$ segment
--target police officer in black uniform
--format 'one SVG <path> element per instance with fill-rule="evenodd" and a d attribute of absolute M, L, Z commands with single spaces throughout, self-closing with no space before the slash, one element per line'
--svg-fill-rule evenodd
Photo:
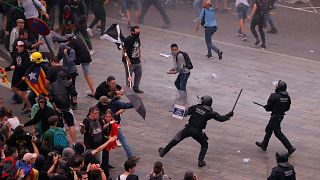
<path fill-rule="evenodd" d="M 198 159 L 198 167 L 202 167 L 206 165 L 206 163 L 204 160 L 208 147 L 208 141 L 207 143 L 208 138 L 202 130 L 206 128 L 207 122 L 208 120 L 213 119 L 218 120 L 216 121 L 223 122 L 229 120 L 233 115 L 232 111 L 227 114 L 223 116 L 213 110 L 211 106 L 212 104 L 212 98 L 209 96 L 202 96 L 201 99 L 201 103 L 190 107 L 187 111 L 187 115 L 191 115 L 189 122 L 185 127 L 185 128 L 178 132 L 165 148 L 160 147 L 158 150 L 160 157 L 162 157 L 171 150 L 170 149 L 176 145 L 184 139 L 190 137 L 190 136 L 198 142 L 201 146 L 201 148 Z"/>
<path fill-rule="evenodd" d="M 293 166 L 289 163 L 288 162 L 288 153 L 286 152 L 277 152 L 276 154 L 276 158 L 278 166 L 274 167 L 269 177 L 268 176 L 268 180 L 296 180 L 295 171 Z"/>
<path fill-rule="evenodd" d="M 266 151 L 268 145 L 269 139 L 270 139 L 273 132 L 274 132 L 275 136 L 279 139 L 286 148 L 288 152 L 289 157 L 296 149 L 297 148 L 294 148 L 286 137 L 281 131 L 281 121 L 283 120 L 286 110 L 287 112 L 290 108 L 291 100 L 289 95 L 286 90 L 287 88 L 285 81 L 280 80 L 275 82 L 274 81 L 275 89 L 275 93 L 272 93 L 269 98 L 267 103 L 264 107 L 266 111 L 271 111 L 271 117 L 267 126 L 266 127 L 265 131 L 266 133 L 264 138 L 262 142 L 256 142 L 256 145 L 262 149 L 264 151 Z"/>

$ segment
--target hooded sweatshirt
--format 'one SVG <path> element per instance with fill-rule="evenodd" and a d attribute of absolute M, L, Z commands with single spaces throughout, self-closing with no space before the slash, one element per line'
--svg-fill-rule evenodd
<path fill-rule="evenodd" d="M 35 114 L 33 118 L 24 124 L 25 127 L 32 125 L 34 125 L 38 123 L 39 122 L 41 122 L 41 128 L 42 132 L 46 132 L 50 127 L 49 123 L 48 121 L 49 117 L 56 115 L 56 111 L 51 107 L 47 106 L 47 100 L 45 98 L 41 99 L 42 100 L 45 100 L 45 105 L 44 109 L 39 109 Z M 39 98 L 38 102 L 40 100 L 40 99 Z"/>
<path fill-rule="evenodd" d="M 57 80 L 49 86 L 48 91 L 49 98 L 50 102 L 51 102 L 55 103 L 56 107 L 63 111 L 69 111 L 69 110 L 71 106 L 71 97 L 77 96 L 78 93 L 77 92 L 75 88 L 71 83 L 71 82 L 67 80 L 67 75 L 65 72 L 61 71 L 60 71 L 57 76 Z"/>
<path fill-rule="evenodd" d="M 75 66 L 76 57 L 74 49 L 73 49 L 66 44 L 65 43 L 61 43 L 59 47 L 59 51 L 57 57 L 58 61 L 59 60 L 63 58 L 63 66 L 67 68 L 68 69 L 68 73 L 71 74 L 76 73 L 77 71 L 76 64 Z M 64 49 L 68 49 L 68 51 L 67 55 L 64 54 Z"/>

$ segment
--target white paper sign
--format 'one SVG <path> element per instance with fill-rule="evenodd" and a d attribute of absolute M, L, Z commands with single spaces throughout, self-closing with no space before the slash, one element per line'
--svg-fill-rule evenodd
<path fill-rule="evenodd" d="M 179 104 L 174 104 L 172 113 L 172 117 L 174 117 L 174 118 L 182 120 L 184 117 L 184 115 L 186 111 L 186 107 L 185 106 L 177 105 Z"/>

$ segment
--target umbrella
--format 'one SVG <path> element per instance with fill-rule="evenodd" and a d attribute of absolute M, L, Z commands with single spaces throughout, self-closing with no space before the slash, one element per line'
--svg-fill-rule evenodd
<path fill-rule="evenodd" d="M 133 105 L 139 115 L 145 120 L 146 114 L 146 110 L 144 105 L 141 99 L 133 90 L 126 86 L 124 87 L 125 93 L 125 94 L 129 100 Z"/>

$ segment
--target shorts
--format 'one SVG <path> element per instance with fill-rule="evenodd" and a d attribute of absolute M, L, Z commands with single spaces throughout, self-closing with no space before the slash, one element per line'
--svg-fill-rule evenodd
<path fill-rule="evenodd" d="M 140 9 L 141 3 L 140 1 L 142 0 L 123 0 L 123 6 L 128 10 L 130 10 L 132 8 L 136 10 Z"/>
<path fill-rule="evenodd" d="M 236 8 L 237 8 L 237 14 L 239 19 L 243 19 L 247 18 L 247 14 L 248 12 L 249 6 L 247 6 L 242 3 L 241 3 L 239 4 L 238 4 Z"/>
<path fill-rule="evenodd" d="M 62 111 L 61 114 L 63 118 L 63 119 L 66 123 L 68 127 L 73 126 L 74 126 L 74 115 L 72 109 L 68 110 L 70 111 Z"/>
<path fill-rule="evenodd" d="M 89 71 L 90 63 L 81 63 L 82 68 L 83 72 L 84 75 L 88 75 L 89 73 Z"/>

